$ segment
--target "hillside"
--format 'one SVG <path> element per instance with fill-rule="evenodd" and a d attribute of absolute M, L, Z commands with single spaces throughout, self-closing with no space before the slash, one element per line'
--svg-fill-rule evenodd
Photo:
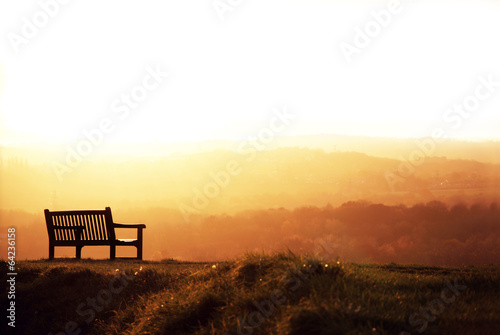
<path fill-rule="evenodd" d="M 168 260 L 157 262 L 74 260 L 36 261 L 22 261 L 17 264 L 16 305 L 17 314 L 16 331 L 20 334 L 261 334 L 414 334 L 420 331 L 430 334 L 493 334 L 500 328 L 500 266 L 468 267 L 434 267 L 414 265 L 362 265 L 312 257 L 281 253 L 272 255 L 252 254 L 230 261 L 219 263 L 185 263 Z M 6 263 L 2 262 L 1 281 L 6 281 Z M 3 321 L 1 333 L 8 334 L 7 325 Z M 2 307 L 7 298 L 2 296 Z"/>
<path fill-rule="evenodd" d="M 250 150 L 243 153 L 228 151 L 217 151 L 186 155 L 98 160 L 85 160 L 78 164 L 73 162 L 70 168 L 65 165 L 64 154 L 50 163 L 36 164 L 21 156 L 4 157 L 0 165 L 0 175 L 2 179 L 0 186 L 0 208 L 37 211 L 41 209 L 98 208 L 108 205 L 114 208 L 151 207 L 173 208 L 185 213 L 197 212 L 206 214 L 235 213 L 239 211 L 280 207 L 293 208 L 306 205 L 324 206 L 329 203 L 335 206 L 346 202 L 360 199 L 387 204 L 412 204 L 437 200 L 445 201 L 452 197 L 460 197 L 467 202 L 480 200 L 490 202 L 500 196 L 500 165 L 468 160 L 455 160 L 442 157 L 427 157 L 418 162 L 385 158 L 376 157 L 354 152 L 328 152 L 302 148 L 283 148 L 259 152 Z"/>
<path fill-rule="evenodd" d="M 265 145 L 265 150 L 274 150 L 278 148 L 309 148 L 313 150 L 321 150 L 327 152 L 357 152 L 372 156 L 399 159 L 406 156 L 413 151 L 419 148 L 419 144 L 430 138 L 393 138 L 343 135 L 337 134 L 325 134 L 321 135 L 279 136 L 275 141 Z M 187 155 L 223 150 L 236 152 L 240 150 L 242 143 L 250 143 L 250 139 L 238 141 L 232 140 L 214 140 L 195 142 L 173 142 L 125 143 L 106 143 L 106 146 L 93 153 L 93 158 L 101 158 L 105 155 L 125 159 L 135 157 L 168 156 L 181 153 Z M 500 144 L 499 140 L 471 141 L 452 139 L 447 139 L 436 142 L 435 151 L 431 156 L 458 159 L 473 160 L 485 163 L 500 164 Z M 30 157 L 34 163 L 50 163 L 67 151 L 67 146 L 55 143 L 21 141 L 16 143 L 4 144 L 0 143 L 0 150 L 4 157 L 18 156 L 23 157 Z"/>
<path fill-rule="evenodd" d="M 172 257 L 179 260 L 200 261 L 227 260 L 250 250 L 272 252 L 289 249 L 295 252 L 306 252 L 317 253 L 323 256 L 334 253 L 344 261 L 372 263 L 386 263 L 390 262 L 435 265 L 479 265 L 500 263 L 500 208 L 497 202 L 476 203 L 469 205 L 460 202 L 452 205 L 436 201 L 409 206 L 399 205 L 392 206 L 364 201 L 349 201 L 337 207 L 329 205 L 322 207 L 306 206 L 293 209 L 275 208 L 260 210 L 248 210 L 231 215 L 225 214 L 211 215 L 195 214 L 185 217 L 177 210 L 157 207 L 135 208 L 124 210 L 112 208 L 115 222 L 140 222 L 146 224 L 147 228 L 144 233 L 144 257 L 148 260 L 159 260 Z M 16 255 L 18 259 L 35 259 L 48 256 L 48 237 L 42 211 L 33 214 L 22 211 L 10 211 L 0 210 L 0 229 L 6 231 L 7 227 L 16 226 L 17 244 Z M 83 247 L 83 257 L 101 258 L 109 256 L 109 247 Z M 75 248 L 56 248 L 56 257 L 75 257 Z M 119 247 L 118 256 L 133 256 L 134 248 Z M 118 233 L 120 238 L 134 238 L 135 231 Z M 0 257 L 8 257 L 5 249 L 0 252 Z"/>

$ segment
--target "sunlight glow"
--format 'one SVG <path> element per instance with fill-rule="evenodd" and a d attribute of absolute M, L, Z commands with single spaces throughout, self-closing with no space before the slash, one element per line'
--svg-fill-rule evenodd
<path fill-rule="evenodd" d="M 340 47 L 342 42 L 353 44 L 358 30 L 368 29 L 375 16 L 390 6 L 388 2 L 353 4 L 346 2 L 253 1 L 240 6 L 221 20 L 214 8 L 179 2 L 155 1 L 85 1 L 66 4 L 37 35 L 15 53 L 8 39 L 4 39 L 1 54 L 3 60 L 0 104 L 2 143 L 34 139 L 66 143 L 84 137 L 84 132 L 98 127 L 102 119 L 111 119 L 115 127 L 104 140 L 111 142 L 163 142 L 238 139 L 253 133 L 269 120 L 272 108 L 286 104 L 300 115 L 284 133 L 289 135 L 334 133 L 339 134 L 398 137 L 428 137 L 433 129 L 443 125 L 444 111 L 473 93 L 480 76 L 492 75 L 499 82 L 498 62 L 500 50 L 496 34 L 500 30 L 499 7 L 491 2 L 401 2 L 398 13 L 391 16 L 388 24 L 347 62 Z M 483 103 L 459 128 L 450 128 L 449 136 L 459 138 L 498 138 L 500 90 Z M 142 83 L 147 67 L 158 67 L 169 73 L 168 77 L 133 108 L 126 118 L 120 118 L 112 103 Z M 0 21 L 5 22 L 4 33 L 21 32 L 23 22 L 15 19 L 29 8 L 36 12 L 38 3 L 11 2 L 0 4 Z"/>

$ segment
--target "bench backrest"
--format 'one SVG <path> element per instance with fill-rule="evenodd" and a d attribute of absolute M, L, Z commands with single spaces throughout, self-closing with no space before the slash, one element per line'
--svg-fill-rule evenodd
<path fill-rule="evenodd" d="M 85 210 L 63 211 L 51 211 L 45 209 L 45 216 L 49 239 L 56 241 L 73 241 L 77 240 L 76 235 L 78 229 L 54 229 L 54 227 L 83 227 L 81 241 L 115 241 L 115 235 L 110 207 L 106 207 L 105 210 Z"/>

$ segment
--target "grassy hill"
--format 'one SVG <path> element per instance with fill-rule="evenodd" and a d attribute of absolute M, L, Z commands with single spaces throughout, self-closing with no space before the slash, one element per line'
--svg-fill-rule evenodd
<path fill-rule="evenodd" d="M 271 254 L 249 254 L 236 260 L 220 263 L 191 263 L 168 260 L 157 262 L 85 260 L 21 261 L 17 263 L 16 294 L 16 334 L 176 334 L 376 334 L 495 334 L 500 327 L 500 266 L 464 267 L 444 267 L 412 266 L 392 264 L 380 265 L 347 264 L 288 253 Z M 7 262 L 1 261 L 2 282 L 6 283 Z M 14 333 L 4 320 L 1 334 Z M 7 294 L 1 294 L 2 307 L 7 301 Z"/>

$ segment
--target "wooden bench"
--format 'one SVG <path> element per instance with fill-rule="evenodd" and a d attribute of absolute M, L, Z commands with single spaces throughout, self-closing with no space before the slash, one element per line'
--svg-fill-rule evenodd
<path fill-rule="evenodd" d="M 51 211 L 45 209 L 45 215 L 46 223 L 49 239 L 49 259 L 54 259 L 54 248 L 57 246 L 76 246 L 76 258 L 81 260 L 81 249 L 85 246 L 110 246 L 110 259 L 116 259 L 116 246 L 135 246 L 137 249 L 137 259 L 142 260 L 143 255 L 142 251 L 143 245 L 143 230 L 147 227 L 143 224 L 124 224 L 114 223 L 112 218 L 110 206 L 102 210 L 85 210 L 63 211 Z M 117 239 L 115 233 L 115 228 L 137 228 L 137 239 Z"/>

